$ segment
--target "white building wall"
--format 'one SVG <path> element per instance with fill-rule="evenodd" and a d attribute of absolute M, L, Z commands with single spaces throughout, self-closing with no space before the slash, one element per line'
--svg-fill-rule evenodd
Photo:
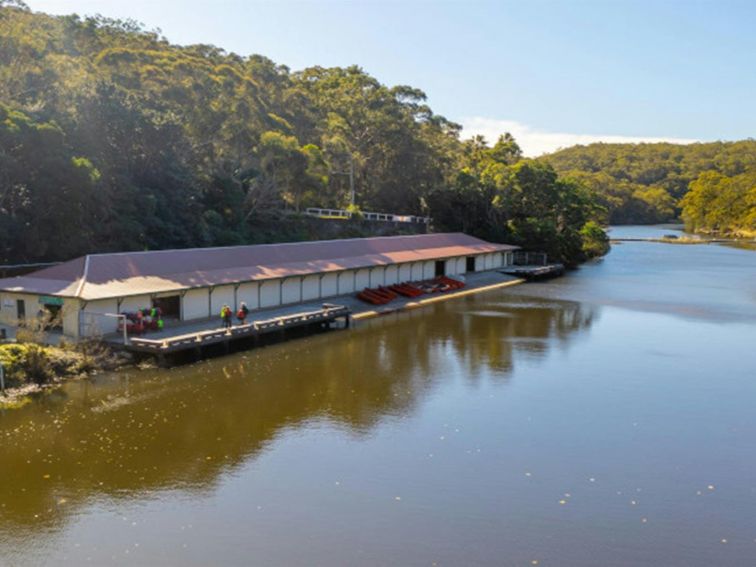
<path fill-rule="evenodd" d="M 262 308 L 280 305 L 281 293 L 280 286 L 282 281 L 278 280 L 273 280 L 260 283 L 260 307 Z"/>
<path fill-rule="evenodd" d="M 484 271 L 485 267 L 485 259 L 483 255 L 477 255 L 475 258 L 475 271 Z"/>
<path fill-rule="evenodd" d="M 107 299 L 87 302 L 81 314 L 80 312 L 81 332 L 84 336 L 96 336 L 116 332 L 118 328 L 118 317 L 105 317 L 104 314 L 116 314 L 118 311 L 117 299 Z"/>
<path fill-rule="evenodd" d="M 202 319 L 210 316 L 209 307 L 209 288 L 200 288 L 198 289 L 192 289 L 187 291 L 182 299 L 182 314 L 183 320 Z"/>
<path fill-rule="evenodd" d="M 119 312 L 124 313 L 135 312 L 140 309 L 152 307 L 152 300 L 150 295 L 143 294 L 145 295 L 131 296 L 122 298 Z"/>
<path fill-rule="evenodd" d="M 305 301 L 320 298 L 320 282 L 321 276 L 317 275 L 305 277 L 303 281 L 302 288 L 303 295 L 302 300 Z"/>
<path fill-rule="evenodd" d="M 16 318 L 15 309 L 15 300 L 11 298 L 11 294 L 9 293 L 0 291 L 0 323 L 10 324 Z"/>
<path fill-rule="evenodd" d="M 399 282 L 407 282 L 412 280 L 411 264 L 400 264 L 399 267 Z"/>
<path fill-rule="evenodd" d="M 445 261 L 445 275 L 454 275 L 456 272 L 456 260 L 454 259 L 450 259 Z"/>
<path fill-rule="evenodd" d="M 424 262 L 423 275 L 423 279 L 430 279 L 434 277 L 435 271 L 435 261 L 431 261 Z"/>
<path fill-rule="evenodd" d="M 346 294 L 355 292 L 355 276 L 354 271 L 348 270 L 339 274 L 338 275 L 338 295 Z"/>
<path fill-rule="evenodd" d="M 237 291 L 237 299 L 239 306 L 243 301 L 250 310 L 256 309 L 259 307 L 258 300 L 258 283 L 251 283 L 247 282 L 240 285 Z"/>
<path fill-rule="evenodd" d="M 494 268 L 498 268 L 502 267 L 503 263 L 503 257 L 502 253 L 495 253 L 494 256 L 493 262 L 493 266 Z"/>
<path fill-rule="evenodd" d="M 233 311 L 234 307 L 234 285 L 223 285 L 213 288 L 211 295 L 211 317 L 220 317 L 221 310 L 224 305 L 229 305 Z"/>
<path fill-rule="evenodd" d="M 411 274 L 410 279 L 414 281 L 423 279 L 423 262 L 415 262 L 411 264 Z"/>
<path fill-rule="evenodd" d="M 78 299 L 66 298 L 62 308 L 62 318 L 63 334 L 70 337 L 77 338 L 79 334 L 80 301 Z"/>
<path fill-rule="evenodd" d="M 399 273 L 397 265 L 390 265 L 385 268 L 385 277 L 386 285 L 391 285 L 399 283 Z"/>
<path fill-rule="evenodd" d="M 329 297 L 333 296 L 338 295 L 338 274 L 327 274 L 322 277 L 321 283 L 321 297 Z"/>
<path fill-rule="evenodd" d="M 373 288 L 384 285 L 385 271 L 385 267 L 377 267 L 370 270 L 370 285 L 369 287 Z"/>
<path fill-rule="evenodd" d="M 356 283 L 355 287 L 357 291 L 361 291 L 365 288 L 370 286 L 370 269 L 361 269 L 357 271 L 356 279 Z"/>
<path fill-rule="evenodd" d="M 14 326 L 18 323 L 17 300 L 23 300 L 27 319 L 32 319 L 36 317 L 42 305 L 39 301 L 40 295 L 23 294 L 8 292 L 0 292 L 0 322 L 10 326 Z M 61 315 L 63 330 L 63 334 L 69 337 L 75 338 L 79 336 L 79 320 L 80 300 L 73 298 L 64 298 L 61 308 Z"/>
<path fill-rule="evenodd" d="M 484 256 L 485 260 L 485 270 L 489 270 L 493 268 L 493 258 L 492 254 L 487 254 Z"/>
<path fill-rule="evenodd" d="M 20 300 L 24 302 L 26 318 L 35 318 L 40 308 L 39 300 L 39 296 L 19 293 L 2 292 L 0 299 L 0 321 L 10 325 L 15 325 L 18 320 L 17 300 Z"/>
<path fill-rule="evenodd" d="M 287 278 L 282 281 L 282 289 L 281 293 L 282 300 L 282 304 L 287 304 L 296 303 L 301 301 L 301 278 L 297 277 L 295 278 Z"/>
<path fill-rule="evenodd" d="M 465 274 L 466 272 L 466 257 L 461 257 L 456 260 L 456 269 L 455 273 L 458 274 Z"/>

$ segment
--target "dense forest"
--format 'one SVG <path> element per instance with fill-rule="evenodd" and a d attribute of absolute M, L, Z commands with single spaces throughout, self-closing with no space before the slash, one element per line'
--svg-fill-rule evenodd
<path fill-rule="evenodd" d="M 460 231 L 545 251 L 571 265 L 606 250 L 606 237 L 599 225 L 603 212 L 594 195 L 576 182 L 560 178 L 548 164 L 523 158 L 515 141 L 506 135 L 491 147 L 482 138 L 460 141 L 460 127 L 430 110 L 424 92 L 408 86 L 386 86 L 359 68 L 309 68 L 295 72 L 260 55 L 240 56 L 210 45 L 177 46 L 135 22 L 76 16 L 56 17 L 33 12 L 16 0 L 0 0 L 0 263 L 62 260 L 89 252 L 237 244 L 298 238 L 287 228 L 306 206 L 344 207 L 350 204 L 348 172 L 353 169 L 357 209 L 432 216 L 434 231 Z"/>
<path fill-rule="evenodd" d="M 586 146 L 575 146 L 544 157 L 543 161 L 553 166 L 557 172 L 584 185 L 598 198 L 608 215 L 606 221 L 616 224 L 664 222 L 682 217 L 689 229 L 697 231 L 741 235 L 756 235 L 756 139 L 736 142 L 721 142 L 680 145 L 666 143 L 644 144 L 609 144 L 599 143 Z"/>

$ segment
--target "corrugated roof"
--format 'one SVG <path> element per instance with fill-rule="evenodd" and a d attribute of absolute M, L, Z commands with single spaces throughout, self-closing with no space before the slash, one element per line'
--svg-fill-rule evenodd
<path fill-rule="evenodd" d="M 194 249 L 96 254 L 80 258 L 24 276 L 0 280 L 0 290 L 78 298 L 92 300 L 234 283 L 337 271 L 492 252 L 514 250 L 515 246 L 489 243 L 462 233 L 435 234 L 351 239 Z"/>

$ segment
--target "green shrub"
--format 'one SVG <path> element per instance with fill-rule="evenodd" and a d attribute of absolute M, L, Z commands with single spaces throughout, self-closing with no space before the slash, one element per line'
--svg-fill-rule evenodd
<path fill-rule="evenodd" d="M 0 360 L 5 370 L 6 386 L 11 387 L 23 385 L 30 382 L 43 383 L 49 379 L 50 369 L 47 357 L 43 347 L 30 343 L 18 344 L 0 345 Z"/>
<path fill-rule="evenodd" d="M 595 221 L 589 221 L 583 227 L 580 232 L 582 239 L 582 251 L 586 258 L 592 258 L 601 256 L 607 254 L 610 248 L 609 239 L 605 231 Z"/>
<path fill-rule="evenodd" d="M 26 344 L 27 350 L 25 364 L 25 372 L 27 380 L 41 385 L 50 381 L 54 376 L 46 348 L 36 344 Z"/>
<path fill-rule="evenodd" d="M 0 345 L 0 360 L 5 370 L 5 381 L 7 387 L 16 387 L 31 383 L 42 384 L 49 382 L 56 376 L 55 368 L 51 361 L 50 350 L 46 347 L 31 343 L 19 343 L 15 344 Z"/>

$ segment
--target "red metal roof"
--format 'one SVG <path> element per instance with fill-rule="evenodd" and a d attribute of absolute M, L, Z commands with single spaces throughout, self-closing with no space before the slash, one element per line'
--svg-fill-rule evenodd
<path fill-rule="evenodd" d="M 515 246 L 489 243 L 463 233 L 442 233 L 418 235 L 301 242 L 243 246 L 100 254 L 86 256 L 18 278 L 0 279 L 0 290 L 70 297 L 92 300 L 268 279 L 322 273 L 483 253 L 515 250 Z"/>

